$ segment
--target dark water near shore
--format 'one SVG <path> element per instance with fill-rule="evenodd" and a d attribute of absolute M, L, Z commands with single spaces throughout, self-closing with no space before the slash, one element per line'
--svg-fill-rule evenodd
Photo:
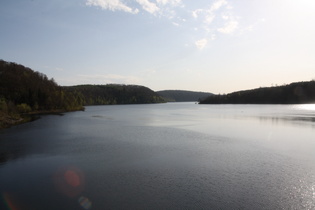
<path fill-rule="evenodd" d="M 166 104 L 105 106 L 86 107 L 86 112 L 67 113 L 63 116 L 44 116 L 39 120 L 0 131 L 0 209 L 315 209 L 315 105 L 199 105 L 192 103 L 170 103 Z"/>

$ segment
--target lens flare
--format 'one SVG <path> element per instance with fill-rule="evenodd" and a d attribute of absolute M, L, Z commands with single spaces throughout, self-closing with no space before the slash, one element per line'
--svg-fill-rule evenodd
<path fill-rule="evenodd" d="M 76 187 L 80 185 L 80 178 L 79 176 L 75 171 L 71 170 L 67 170 L 64 176 L 67 183 L 70 185 L 74 187 Z"/>
<path fill-rule="evenodd" d="M 13 201 L 12 196 L 8 193 L 4 192 L 6 193 L 3 193 L 3 195 L 4 201 L 7 206 L 6 206 L 8 210 L 17 210 L 19 209 L 15 203 Z"/>
<path fill-rule="evenodd" d="M 84 190 L 85 184 L 85 177 L 83 172 L 77 168 L 72 166 L 70 167 L 63 167 L 58 170 L 57 171 L 54 175 L 53 178 L 57 191 L 61 192 L 69 197 L 73 197 L 77 196 Z"/>
<path fill-rule="evenodd" d="M 83 196 L 81 196 L 78 200 L 78 201 L 83 208 L 88 210 L 89 209 L 91 208 L 92 204 L 89 199 Z"/>

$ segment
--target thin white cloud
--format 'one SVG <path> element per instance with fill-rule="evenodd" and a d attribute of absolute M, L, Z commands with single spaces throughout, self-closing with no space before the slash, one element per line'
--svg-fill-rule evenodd
<path fill-rule="evenodd" d="M 217 1 L 216 1 L 211 5 L 209 9 L 197 9 L 191 12 L 191 13 L 194 18 L 199 18 L 197 17 L 203 16 L 204 20 L 204 23 L 209 25 L 210 24 L 213 22 L 216 16 L 216 11 L 220 9 L 224 6 L 228 5 L 227 1 L 225 0 L 219 0 Z"/>
<path fill-rule="evenodd" d="M 157 3 L 163 5 L 168 5 L 166 4 L 175 5 L 173 6 L 178 5 L 182 3 L 181 0 L 157 0 Z"/>
<path fill-rule="evenodd" d="M 183 3 L 182 0 L 85 0 L 87 5 L 100 7 L 105 10 L 118 11 L 118 10 L 135 14 L 141 10 L 147 12 L 148 14 L 169 19 L 169 24 L 171 24 L 175 27 L 179 27 L 185 29 L 187 26 L 194 30 L 199 36 L 206 37 L 192 43 L 199 49 L 205 48 L 209 42 L 215 40 L 217 35 L 222 34 L 231 34 L 237 30 L 239 25 L 237 17 L 233 13 L 229 0 L 213 0 L 209 7 L 196 8 L 194 11 L 188 9 Z M 183 19 L 184 17 L 189 18 L 187 14 L 192 16 L 189 17 L 195 20 L 194 21 Z"/>
<path fill-rule="evenodd" d="M 220 33 L 229 34 L 233 33 L 237 28 L 238 26 L 238 22 L 234 20 L 230 20 L 232 21 L 227 22 L 224 27 L 219 28 L 218 30 Z"/>
<path fill-rule="evenodd" d="M 206 14 L 204 22 L 208 24 L 211 24 L 213 21 L 216 15 L 215 16 L 215 12 L 221 8 L 222 7 L 228 4 L 226 0 L 219 0 L 215 2 L 211 5 L 211 6 L 209 10 L 206 10 Z"/>
<path fill-rule="evenodd" d="M 195 43 L 196 47 L 201 50 L 207 45 L 208 41 L 205 37 L 204 39 L 197 40 Z"/>
<path fill-rule="evenodd" d="M 178 8 L 180 8 L 184 7 L 184 5 L 181 0 L 156 0 L 158 7 L 159 5 L 160 10 L 159 12 L 160 16 L 165 17 L 171 20 L 172 19 L 182 19 L 181 17 L 177 15 Z"/>
<path fill-rule="evenodd" d="M 87 0 L 86 3 L 86 5 L 90 6 L 94 6 L 99 7 L 105 10 L 109 10 L 114 11 L 119 10 L 130 13 L 135 14 L 136 14 L 140 11 L 137 9 L 133 9 L 125 4 L 119 0 Z"/>
<path fill-rule="evenodd" d="M 179 25 L 180 27 L 180 24 L 176 22 L 172 22 L 173 25 L 178 27 Z"/>
<path fill-rule="evenodd" d="M 85 0 L 87 6 L 92 6 L 99 7 L 104 10 L 118 11 L 122 11 L 133 14 L 138 14 L 141 9 L 151 14 L 156 15 L 158 14 L 159 16 L 164 17 L 171 19 L 175 18 L 175 17 L 179 18 L 176 15 L 175 8 L 182 7 L 183 7 L 183 5 L 182 0 Z M 134 4 L 136 2 L 142 7 L 138 9 Z M 127 3 L 130 3 L 131 6 L 127 5 Z"/>
<path fill-rule="evenodd" d="M 126 76 L 114 74 L 100 74 L 86 75 L 80 74 L 82 75 L 78 75 L 78 78 L 74 80 L 76 80 L 81 84 L 107 84 L 111 83 L 124 84 L 135 84 L 140 82 L 140 80 L 138 77 L 130 76 Z"/>
<path fill-rule="evenodd" d="M 177 7 L 183 6 L 182 1 L 180 0 L 155 0 L 157 1 L 149 0 L 135 0 L 131 1 L 123 0 L 86 0 L 86 5 L 89 6 L 94 6 L 99 7 L 105 10 L 118 11 L 122 11 L 134 14 L 140 13 L 138 8 L 129 6 L 124 2 L 136 2 L 140 5 L 143 10 L 149 13 L 154 15 L 158 14 L 161 16 L 171 18 L 169 19 L 174 18 L 175 14 L 174 8 Z"/>
<path fill-rule="evenodd" d="M 219 9 L 223 6 L 227 5 L 228 4 L 226 0 L 219 0 L 215 2 L 214 2 L 210 8 L 210 12 L 211 12 L 215 11 Z"/>
<path fill-rule="evenodd" d="M 152 14 L 156 14 L 160 9 L 156 4 L 151 2 L 147 0 L 136 0 L 142 7 L 144 10 Z"/>

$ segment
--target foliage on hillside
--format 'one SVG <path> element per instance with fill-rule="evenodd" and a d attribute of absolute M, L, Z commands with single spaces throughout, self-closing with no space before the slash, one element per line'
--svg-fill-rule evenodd
<path fill-rule="evenodd" d="M 7 125 L 14 124 L 14 122 L 18 122 L 23 121 L 19 114 L 49 112 L 64 111 L 81 110 L 83 109 L 82 102 L 82 95 L 76 92 L 70 92 L 57 85 L 53 79 L 48 79 L 46 75 L 36 72 L 31 69 L 15 63 L 0 60 L 0 123 L 0 127 L 3 127 Z"/>
<path fill-rule="evenodd" d="M 156 103 L 165 102 L 163 98 L 148 88 L 142 86 L 128 85 L 83 85 L 68 87 L 59 87 L 53 79 L 48 79 L 46 75 L 35 71 L 22 65 L 6 61 L 0 60 L 0 128 L 21 122 L 26 119 L 21 117 L 21 114 L 43 113 L 69 111 L 80 110 L 84 109 L 83 105 L 127 104 L 133 104 Z"/>
<path fill-rule="evenodd" d="M 83 95 L 84 101 L 84 105 L 97 105 L 118 104 L 139 104 L 154 103 L 158 103 L 165 102 L 162 97 L 161 97 L 149 88 L 141 86 L 132 85 L 107 84 L 109 85 L 82 85 L 67 87 L 65 87 L 66 90 L 79 92 Z"/>
<path fill-rule="evenodd" d="M 68 111 L 73 110 L 82 109 L 82 96 L 78 93 L 70 92 L 59 86 L 56 83 L 53 79 L 48 79 L 46 75 L 32 70 L 19 64 L 7 62 L 0 60 L 0 98 L 4 101 L 2 105 L 6 102 L 8 110 L 15 109 L 21 113 L 34 112 L 39 111 L 62 110 Z"/>
<path fill-rule="evenodd" d="M 221 95 L 214 95 L 205 99 L 200 101 L 200 104 L 294 104 L 311 103 L 315 103 L 315 81 L 310 81 L 308 82 L 302 82 L 292 83 L 288 85 L 279 86 L 273 87 L 260 88 L 249 90 L 234 92 L 229 94 Z"/>
<path fill-rule="evenodd" d="M 156 92 L 166 100 L 170 102 L 183 102 L 194 101 L 198 101 L 207 97 L 213 95 L 212 93 L 202 92 L 186 91 L 182 90 L 165 90 L 161 91 L 158 91 Z"/>

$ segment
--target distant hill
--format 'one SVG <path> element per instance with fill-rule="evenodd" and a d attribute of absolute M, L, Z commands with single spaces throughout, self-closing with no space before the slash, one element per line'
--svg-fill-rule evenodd
<path fill-rule="evenodd" d="M 80 110 L 84 110 L 84 105 L 126 104 L 134 104 L 155 103 L 166 102 L 163 98 L 153 91 L 146 87 L 133 85 L 117 85 L 113 84 L 107 85 L 82 85 L 67 87 L 59 86 L 53 79 L 49 79 L 45 74 L 35 71 L 22 65 L 11 62 L 0 60 L 0 128 L 8 127 L 26 121 L 30 114 L 34 114 L 71 111 Z"/>
<path fill-rule="evenodd" d="M 77 86 L 63 87 L 67 90 L 74 92 L 78 92 L 83 95 L 84 100 L 83 105 L 96 105 L 119 104 L 137 104 L 158 103 L 166 102 L 163 98 L 149 88 L 143 86 L 133 85 L 106 84 L 108 85 L 79 85 Z"/>
<path fill-rule="evenodd" d="M 200 101 L 200 104 L 294 104 L 311 103 L 315 103 L 315 81 L 310 81 L 308 82 L 298 82 L 287 85 L 272 87 L 267 87 L 241 91 L 231 93 L 222 95 L 214 95 Z"/>
<path fill-rule="evenodd" d="M 199 100 L 207 97 L 213 95 L 212 93 L 204 92 L 187 91 L 181 90 L 165 90 L 161 91 L 157 91 L 158 94 L 163 97 L 166 101 L 173 102 L 184 102 L 195 101 L 199 101 Z"/>

